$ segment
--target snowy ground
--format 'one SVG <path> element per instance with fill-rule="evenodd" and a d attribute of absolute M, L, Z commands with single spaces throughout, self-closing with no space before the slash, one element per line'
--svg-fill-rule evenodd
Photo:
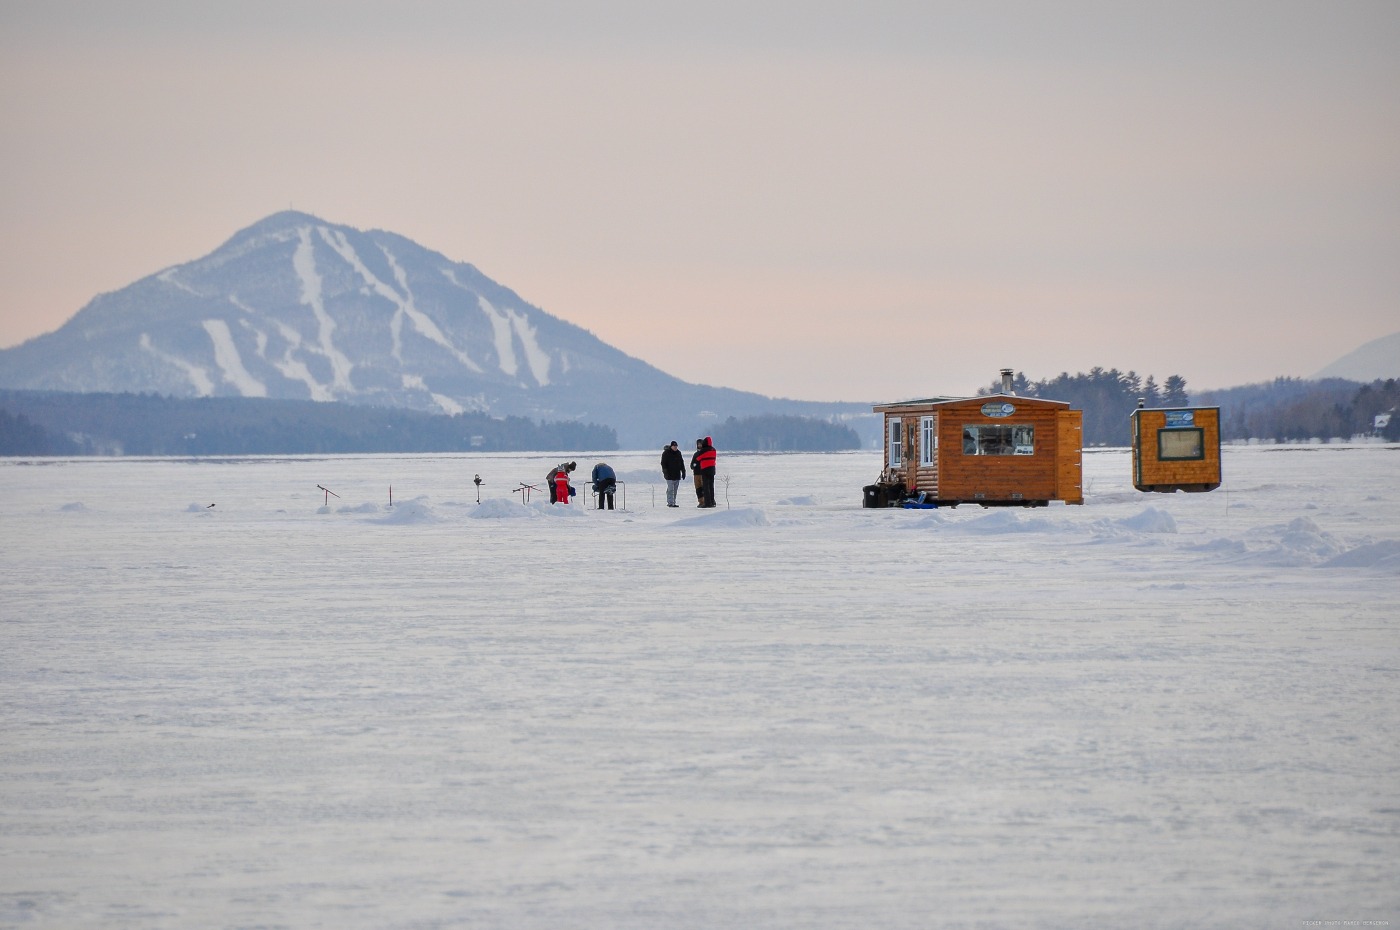
<path fill-rule="evenodd" d="M 721 456 L 720 510 L 665 509 L 653 453 L 606 456 L 628 483 L 623 513 L 520 504 L 510 489 L 542 475 L 560 456 L 402 456 L 224 460 L 0 461 L 0 927 L 590 928 L 1303 927 L 1310 921 L 1400 921 L 1400 454 L 1396 445 L 1227 449 L 1224 487 L 1208 495 L 1144 495 L 1132 490 L 1126 451 L 1086 454 L 1086 506 L 1028 510 L 864 511 L 860 491 L 880 469 L 875 455 Z"/>

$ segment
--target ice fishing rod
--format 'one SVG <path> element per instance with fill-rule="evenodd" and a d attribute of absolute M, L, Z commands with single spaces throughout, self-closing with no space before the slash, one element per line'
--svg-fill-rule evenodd
<path fill-rule="evenodd" d="M 318 484 L 316 487 L 326 493 L 325 504 L 328 507 L 328 500 L 329 496 L 336 496 L 339 500 L 341 496 L 323 486 Z"/>

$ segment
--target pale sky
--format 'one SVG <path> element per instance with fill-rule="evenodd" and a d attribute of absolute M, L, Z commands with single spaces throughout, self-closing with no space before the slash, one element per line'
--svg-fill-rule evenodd
<path fill-rule="evenodd" d="M 1310 374 L 1364 343 L 1400 330 L 1400 1 L 1234 2 L 705 2 L 264 2 L 0 0 L 0 348 L 57 329 L 94 296 L 210 252 L 238 230 L 289 206 L 351 227 L 389 229 L 478 269 L 532 303 L 683 379 L 806 400 L 882 401 L 975 391 L 1009 366 L 1037 379 L 1099 366 L 1184 377 L 1195 390 Z"/>

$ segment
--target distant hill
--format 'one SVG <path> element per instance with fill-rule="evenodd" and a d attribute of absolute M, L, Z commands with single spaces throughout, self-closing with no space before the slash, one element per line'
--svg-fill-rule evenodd
<path fill-rule="evenodd" d="M 766 414 L 802 416 L 842 423 L 858 430 L 868 446 L 880 431 L 869 405 L 793 401 L 682 381 L 612 347 L 585 330 L 533 306 L 468 263 L 453 261 L 394 232 L 358 230 L 289 210 L 250 225 L 204 258 L 172 267 L 95 298 L 60 329 L 0 353 L 0 388 L 37 391 L 330 401 L 432 412 L 594 423 L 613 428 L 622 448 L 658 448 L 669 439 L 697 437 L 725 418 Z"/>
<path fill-rule="evenodd" d="M 494 418 L 481 413 L 437 414 L 405 409 L 326 402 L 224 397 L 178 398 L 146 394 L 89 394 L 0 390 L 0 455 L 144 455 L 167 456 L 413 452 L 478 452 L 554 450 L 611 450 L 618 447 L 613 429 L 570 421 L 541 423 L 518 417 Z"/>
<path fill-rule="evenodd" d="M 735 451 L 796 452 L 820 452 L 856 450 L 861 448 L 860 438 L 853 430 L 836 424 L 799 417 L 776 415 L 760 415 L 742 419 L 730 418 L 715 427 L 712 436 L 720 448 Z"/>
<path fill-rule="evenodd" d="M 1363 383 L 1400 377 L 1400 332 L 1369 342 L 1328 365 L 1312 376 L 1313 380 L 1324 380 L 1332 378 L 1340 378 Z"/>
<path fill-rule="evenodd" d="M 1228 440 L 1303 441 L 1317 439 L 1350 439 L 1363 436 L 1378 436 L 1389 441 L 1400 439 L 1400 417 L 1392 417 L 1382 424 L 1377 422 L 1377 415 L 1396 411 L 1400 406 L 1400 382 L 1393 378 L 1364 384 L 1341 378 L 1313 380 L 1279 378 L 1269 382 L 1205 392 L 1193 399 L 1204 406 L 1220 406 L 1222 439 Z"/>

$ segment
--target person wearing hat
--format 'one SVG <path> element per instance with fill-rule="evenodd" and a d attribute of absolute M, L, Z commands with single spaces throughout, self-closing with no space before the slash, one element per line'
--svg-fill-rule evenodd
<path fill-rule="evenodd" d="M 704 439 L 696 439 L 696 449 L 690 460 L 689 467 L 693 478 L 698 504 L 703 507 L 705 502 L 703 479 L 699 459 L 704 443 Z"/>
<path fill-rule="evenodd" d="M 558 503 L 569 504 L 574 491 L 573 487 L 569 483 L 568 472 L 559 472 L 556 476 L 554 484 L 554 498 L 553 502 Z"/>
<path fill-rule="evenodd" d="M 660 464 L 667 487 L 666 498 L 668 507 L 678 507 L 677 498 L 678 488 L 686 473 L 686 464 L 683 456 L 678 447 L 678 441 L 673 440 L 663 450 Z"/>
<path fill-rule="evenodd" d="M 568 503 L 568 496 L 573 493 L 568 484 L 568 477 L 576 468 L 576 462 L 565 462 L 553 469 L 548 473 L 546 481 L 550 496 L 550 503 L 559 503 L 559 479 L 562 474 L 564 480 L 563 485 L 566 489 L 564 503 Z"/>
<path fill-rule="evenodd" d="M 701 508 L 713 508 L 717 506 L 715 496 L 714 484 L 716 472 L 717 458 L 717 451 L 714 446 L 712 438 L 708 436 L 702 441 L 701 448 L 697 451 L 695 459 L 700 468 L 702 495 Z"/>

